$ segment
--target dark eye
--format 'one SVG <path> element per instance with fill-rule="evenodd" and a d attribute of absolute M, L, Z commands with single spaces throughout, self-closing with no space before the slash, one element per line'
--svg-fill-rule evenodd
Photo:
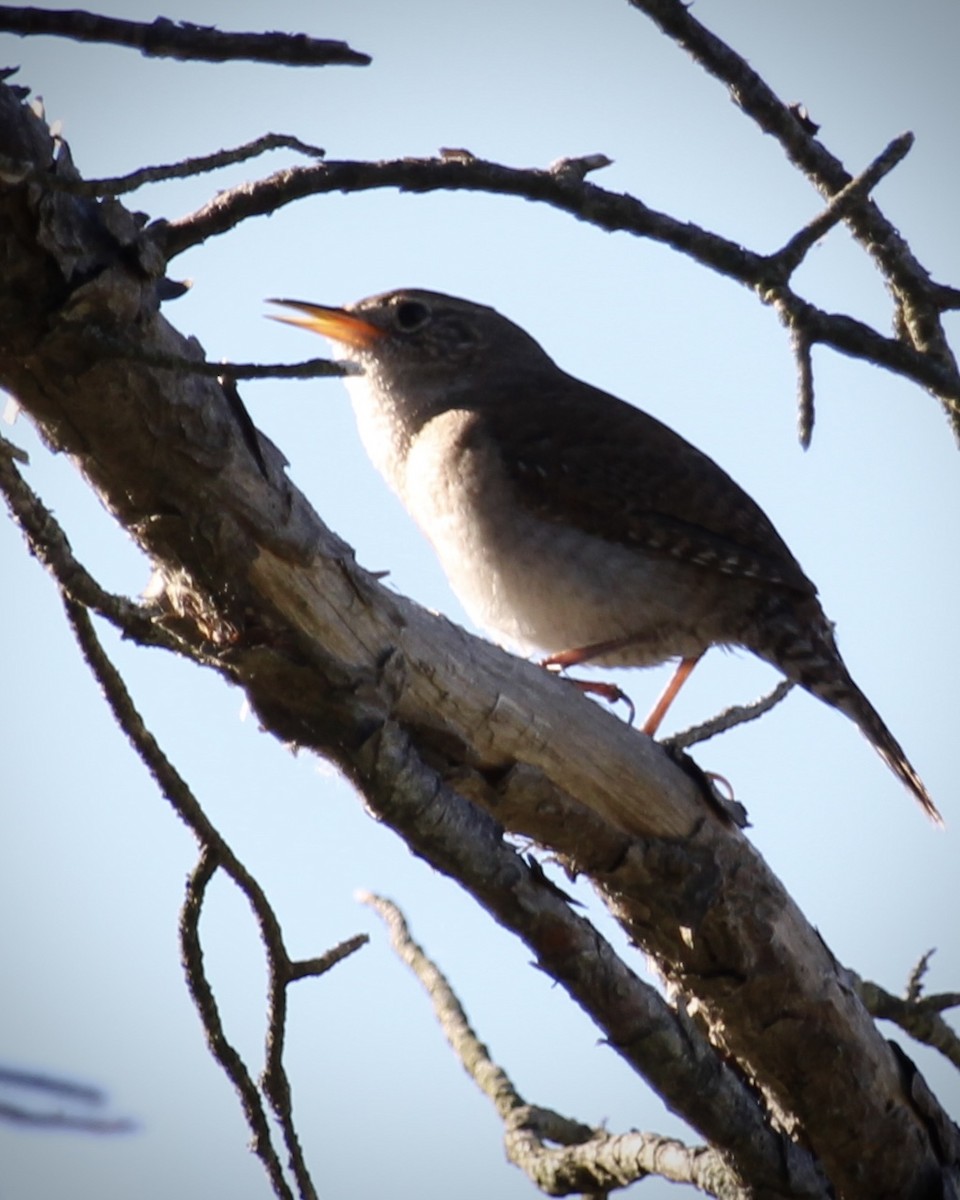
<path fill-rule="evenodd" d="M 397 304 L 395 311 L 395 320 L 398 327 L 405 331 L 412 332 L 424 325 L 430 319 L 430 311 L 426 305 L 417 301 L 409 300 Z"/>

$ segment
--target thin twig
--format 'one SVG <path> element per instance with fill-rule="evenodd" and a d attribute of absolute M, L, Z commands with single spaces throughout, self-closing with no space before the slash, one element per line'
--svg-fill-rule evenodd
<path fill-rule="evenodd" d="M 335 160 L 283 169 L 254 183 L 246 183 L 220 193 L 199 210 L 167 223 L 153 226 L 166 254 L 171 258 L 210 237 L 227 232 L 245 219 L 274 212 L 280 207 L 312 195 L 336 192 L 350 193 L 383 188 L 419 193 L 441 190 L 485 192 L 544 202 L 610 232 L 621 231 L 652 237 L 679 250 L 700 256 L 718 271 L 751 283 L 768 270 L 766 257 L 746 250 L 740 244 L 650 208 L 631 195 L 607 190 L 582 179 L 578 173 L 548 168 L 516 168 L 472 156 L 441 156 L 434 158 L 404 158 L 379 161 Z"/>
<path fill-rule="evenodd" d="M 357 951 L 369 942 L 369 936 L 365 934 L 357 934 L 339 943 L 321 955 L 310 959 L 291 961 L 288 965 L 288 977 L 290 981 L 311 977 L 318 977 L 327 972 L 344 959 Z"/>
<path fill-rule="evenodd" d="M 798 414 L 797 422 L 799 442 L 804 450 L 808 449 L 811 441 L 815 418 L 815 404 L 812 359 L 812 343 L 808 331 L 798 326 L 791 326 L 790 331 L 791 346 L 794 354 L 797 370 Z"/>
<path fill-rule="evenodd" d="M 239 163 L 272 150 L 281 148 L 292 149 L 312 158 L 323 158 L 325 151 L 290 135 L 269 133 L 240 146 L 204 155 L 186 158 L 176 163 L 144 167 L 124 175 L 87 180 L 58 175 L 35 168 L 25 171 L 20 177 L 23 181 L 41 183 L 53 190 L 83 196 L 120 195 L 134 191 L 148 184 L 196 176 Z"/>
<path fill-rule="evenodd" d="M 814 135 L 817 127 L 803 118 L 797 109 L 783 102 L 746 60 L 701 23 L 682 0 L 629 0 L 631 6 L 643 12 L 705 70 L 725 85 L 733 102 L 767 134 L 772 135 L 780 144 L 790 161 L 810 179 L 826 199 L 830 200 L 853 180 L 838 158 L 830 153 Z M 884 217 L 873 201 L 866 200 L 846 211 L 845 217 L 854 234 L 877 259 L 884 273 L 921 293 L 929 282 L 928 274 L 919 266 L 894 226 Z"/>
<path fill-rule="evenodd" d="M 738 705 L 727 708 L 708 720 L 664 739 L 663 744 L 669 748 L 679 750 L 686 749 L 693 745 L 707 740 L 738 725 L 754 720 L 764 714 L 785 698 L 794 685 L 792 681 L 784 679 L 780 681 L 772 691 L 746 705 Z"/>
<path fill-rule="evenodd" d="M 548 1195 L 595 1193 L 604 1195 L 651 1175 L 693 1185 L 709 1195 L 745 1196 L 732 1180 L 730 1169 L 716 1151 L 704 1146 L 693 1147 L 649 1133 L 634 1133 L 616 1136 L 524 1101 L 503 1068 L 492 1059 L 488 1050 L 472 1028 L 463 1007 L 442 971 L 412 938 L 404 916 L 394 902 L 368 892 L 359 892 L 356 899 L 374 909 L 387 926 L 394 951 L 410 968 L 429 995 L 440 1027 L 457 1057 L 481 1091 L 492 1101 L 505 1128 L 505 1143 L 508 1159 L 525 1172 L 535 1185 Z"/>
<path fill-rule="evenodd" d="M 263 1164 L 275 1195 L 283 1200 L 293 1200 L 293 1195 L 285 1179 L 282 1166 L 273 1145 L 270 1127 L 258 1090 L 240 1054 L 226 1037 L 213 990 L 205 973 L 199 934 L 199 919 L 207 887 L 219 865 L 215 853 L 209 845 L 203 845 L 198 862 L 188 878 L 185 898 L 181 909 L 179 925 L 182 961 L 187 984 L 202 1024 L 210 1051 L 227 1075 L 239 1096 L 247 1123 L 252 1133 L 252 1148 Z"/>
<path fill-rule="evenodd" d="M 148 354 L 138 355 L 135 360 L 146 366 L 220 379 L 247 380 L 276 378 L 305 380 L 326 377 L 344 377 L 358 373 L 356 366 L 345 362 L 317 358 L 295 363 L 239 363 L 227 361 L 215 362 L 189 359 L 174 355 Z"/>
<path fill-rule="evenodd" d="M 928 973 L 931 959 L 935 952 L 935 947 L 922 954 L 912 969 L 908 978 L 905 993 L 906 1002 L 915 1003 L 920 1000 L 922 994 L 924 977 Z"/>
<path fill-rule="evenodd" d="M 412 938 L 406 921 L 399 908 L 388 899 L 365 891 L 356 893 L 356 899 L 374 910 L 388 928 L 394 952 L 413 972 L 428 993 L 441 1030 L 460 1061 L 480 1089 L 494 1104 L 502 1120 L 513 1110 L 525 1103 L 504 1070 L 491 1060 L 487 1049 L 470 1026 L 468 1018 L 457 997 L 443 973 Z M 589 1126 L 581 1126 L 583 1141 L 594 1133 Z"/>
<path fill-rule="evenodd" d="M 826 312 L 798 296 L 786 285 L 761 294 L 760 298 L 775 309 L 784 325 L 791 331 L 798 330 L 811 342 L 826 345 L 848 356 L 883 367 L 928 389 L 939 399 L 955 430 L 960 431 L 960 376 L 950 364 L 930 353 L 917 349 L 903 341 L 886 337 L 862 322 L 843 314 Z"/>
<path fill-rule="evenodd" d="M 224 1036 L 213 992 L 203 973 L 198 930 L 199 915 L 207 885 L 216 869 L 223 869 L 245 895 L 255 915 L 267 956 L 269 979 L 269 1015 L 266 1039 L 266 1066 L 261 1083 L 280 1124 L 290 1164 L 302 1200 L 313 1200 L 315 1193 L 294 1126 L 289 1084 L 282 1062 L 286 1015 L 286 988 L 291 981 L 304 976 L 301 963 L 294 967 L 286 950 L 279 921 L 264 892 L 207 817 L 195 797 L 144 724 L 121 677 L 100 644 L 86 609 L 63 593 L 65 612 L 87 663 L 97 679 L 115 719 L 175 810 L 201 843 L 201 857 L 191 878 L 181 915 L 181 940 L 187 978 L 212 1050 L 238 1091 L 256 1147 L 278 1196 L 291 1196 L 282 1174 L 259 1097 L 243 1061 Z M 338 962 L 346 952 L 332 952 Z M 364 939 L 354 939 L 354 950 Z"/>
<path fill-rule="evenodd" d="M 255 1150 L 263 1162 L 277 1196 L 292 1198 L 270 1138 L 270 1131 L 257 1091 L 241 1058 L 224 1035 L 213 993 L 203 971 L 198 929 L 199 916 L 206 887 L 218 867 L 228 868 L 260 919 L 260 925 L 269 956 L 279 937 L 279 928 L 264 895 L 204 813 L 185 781 L 171 764 L 143 722 L 120 675 L 101 646 L 86 608 L 63 594 L 64 609 L 84 658 L 98 682 L 116 721 L 178 815 L 196 835 L 202 846 L 199 862 L 189 881 L 180 921 L 182 951 L 188 983 L 207 1036 L 209 1046 L 237 1089 L 251 1131 Z"/>
<path fill-rule="evenodd" d="M 799 231 L 778 251 L 769 257 L 783 268 L 786 277 L 790 276 L 800 264 L 812 246 L 868 196 L 877 185 L 906 155 L 914 144 L 914 134 L 907 132 L 893 140 L 877 158 L 860 174 L 834 195 L 822 212 Z"/>
<path fill-rule="evenodd" d="M 875 1018 L 889 1020 L 902 1029 L 917 1041 L 927 1045 L 938 1051 L 960 1071 L 960 1037 L 941 1015 L 939 1010 L 925 1001 L 917 1001 L 893 995 L 875 983 L 862 979 L 851 971 L 851 978 L 865 1007 Z M 960 1001 L 960 996 L 948 995 L 936 998 L 937 1005 L 942 1001 L 952 1001 L 942 1007 L 955 1007 Z"/>
<path fill-rule="evenodd" d="M 0 7 L 0 31 L 20 35 L 56 35 L 86 42 L 115 44 L 138 49 L 144 56 L 220 62 L 246 60 L 290 66 L 369 65 L 371 56 L 353 50 L 344 42 L 276 32 L 258 34 L 221 31 L 214 28 L 160 18 L 149 24 L 112 18 L 78 10 L 53 10 L 25 7 Z"/>
<path fill-rule="evenodd" d="M 110 1134 L 129 1132 L 136 1128 L 136 1123 L 129 1119 L 92 1116 L 86 1114 L 57 1111 L 36 1111 L 2 1100 L 0 1104 L 0 1121 L 49 1129 L 53 1128 L 87 1133 Z M 49 1094 L 74 1103 L 96 1107 L 104 1104 L 106 1097 L 100 1089 L 65 1079 L 0 1066 L 0 1089 L 17 1088 Z"/>
<path fill-rule="evenodd" d="M 156 646 L 206 662 L 200 653 L 169 632 L 157 619 L 157 613 L 149 607 L 104 590 L 76 558 L 60 525 L 25 481 L 15 466 L 19 448 L 0 435 L 0 487 L 12 517 L 23 533 L 30 553 L 51 573 L 66 596 L 102 616 L 117 628 L 126 637 L 143 646 Z"/>

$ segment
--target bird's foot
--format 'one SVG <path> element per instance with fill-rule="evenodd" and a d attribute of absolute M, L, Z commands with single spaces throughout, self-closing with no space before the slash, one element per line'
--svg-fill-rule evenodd
<path fill-rule="evenodd" d="M 562 674 L 565 669 L 565 665 L 556 661 L 552 658 L 548 658 L 541 663 L 543 667 L 553 674 L 561 676 L 568 682 L 572 684 L 585 694 L 597 695 L 612 705 L 621 702 L 627 705 L 628 712 L 626 720 L 627 725 L 633 725 L 636 715 L 636 709 L 630 697 L 620 688 L 614 684 L 601 681 L 593 681 L 570 678 Z"/>

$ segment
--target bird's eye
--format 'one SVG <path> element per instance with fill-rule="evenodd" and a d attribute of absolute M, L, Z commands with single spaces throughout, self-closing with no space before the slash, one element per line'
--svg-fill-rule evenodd
<path fill-rule="evenodd" d="M 424 325 L 430 317 L 430 311 L 426 305 L 416 301 L 408 300 L 398 304 L 395 310 L 395 320 L 398 327 L 403 331 L 412 332 Z"/>

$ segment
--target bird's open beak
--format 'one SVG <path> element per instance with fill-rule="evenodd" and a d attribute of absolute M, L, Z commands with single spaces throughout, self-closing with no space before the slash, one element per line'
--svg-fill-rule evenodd
<path fill-rule="evenodd" d="M 271 315 L 271 319 L 307 329 L 341 343 L 360 348 L 368 347 L 384 335 L 384 331 L 366 320 L 342 309 L 289 299 L 273 299 L 267 302 L 298 310 L 301 316 Z"/>

